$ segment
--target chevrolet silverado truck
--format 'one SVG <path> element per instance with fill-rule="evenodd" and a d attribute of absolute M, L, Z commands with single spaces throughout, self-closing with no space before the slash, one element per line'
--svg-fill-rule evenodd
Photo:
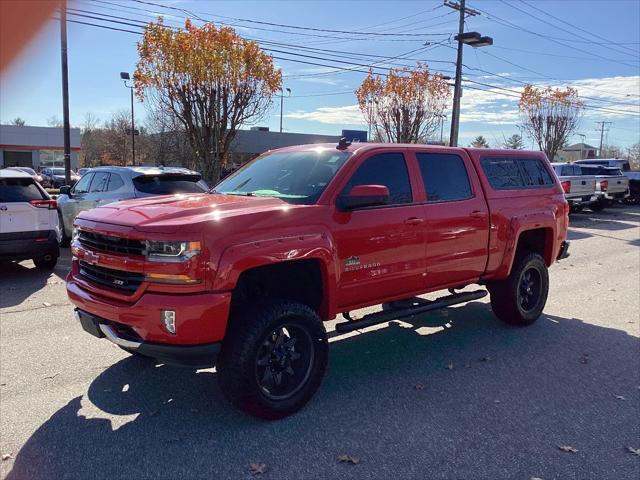
<path fill-rule="evenodd" d="M 345 320 L 335 325 L 338 334 L 481 298 L 489 292 L 493 313 L 508 325 L 531 325 L 543 312 L 549 289 L 548 267 L 568 254 L 567 232 L 569 207 L 557 178 L 543 153 L 535 152 L 374 143 L 302 145 L 267 152 L 223 180 L 208 193 L 172 195 L 123 201 L 79 213 L 75 221 L 72 243 L 72 267 L 67 279 L 67 294 L 76 307 L 75 316 L 87 333 L 110 341 L 130 353 L 154 358 L 162 362 L 199 368 L 215 366 L 222 392 L 238 408 L 260 418 L 279 419 L 301 409 L 317 390 L 327 367 L 329 345 L 324 323 L 340 315 Z M 355 319 L 349 312 L 384 303 L 382 310 Z M 430 301 L 417 296 L 443 290 L 450 292 Z M 487 288 L 457 291 L 474 283 Z"/>
<path fill-rule="evenodd" d="M 621 170 L 616 167 L 601 166 L 589 164 L 588 165 L 580 164 L 581 173 L 584 178 L 594 178 L 596 183 L 595 200 L 590 205 L 591 210 L 596 211 L 600 211 L 616 202 L 622 202 L 630 196 L 629 183 L 629 178 L 623 175 Z"/>
<path fill-rule="evenodd" d="M 588 207 L 598 199 L 595 194 L 596 182 L 595 177 L 583 176 L 581 172 L 581 166 L 569 163 L 552 163 L 552 167 L 557 175 L 566 198 L 569 204 L 571 213 L 582 211 L 586 207 Z"/>

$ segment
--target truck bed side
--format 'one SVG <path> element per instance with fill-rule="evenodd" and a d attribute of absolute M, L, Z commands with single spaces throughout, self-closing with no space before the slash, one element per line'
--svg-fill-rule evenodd
<path fill-rule="evenodd" d="M 568 206 L 558 180 L 543 152 L 512 151 L 492 149 L 467 149 L 481 181 L 490 212 L 490 230 L 488 256 L 484 280 L 502 279 L 508 276 L 520 241 L 525 241 L 543 256 L 547 265 L 553 264 L 559 254 L 562 242 L 566 240 L 566 234 L 568 226 Z M 543 162 L 553 182 L 550 186 L 497 189 L 492 187 L 482 166 L 481 159 L 486 158 L 538 158 Z"/>

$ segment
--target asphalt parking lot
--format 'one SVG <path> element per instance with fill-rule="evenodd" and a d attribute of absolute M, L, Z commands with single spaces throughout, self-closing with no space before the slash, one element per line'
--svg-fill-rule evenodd
<path fill-rule="evenodd" d="M 598 213 L 586 212 L 572 216 L 570 257 L 551 267 L 551 289 L 545 315 L 529 328 L 506 327 L 493 316 L 486 299 L 359 334 L 332 338 L 329 372 L 317 395 L 302 412 L 279 422 L 262 422 L 234 411 L 222 398 L 213 370 L 179 369 L 132 357 L 107 342 L 86 335 L 76 323 L 65 294 L 64 277 L 70 262 L 68 249 L 51 275 L 34 270 L 31 261 L 0 267 L 0 477 L 9 479 L 114 478 L 251 478 L 250 463 L 267 466 L 260 478 L 282 478 L 559 479 L 640 479 L 640 458 L 627 449 L 640 447 L 640 207 L 617 207 Z M 338 462 L 338 455 L 352 456 L 358 463 Z M 562 451 L 560 445 L 577 451 Z"/>

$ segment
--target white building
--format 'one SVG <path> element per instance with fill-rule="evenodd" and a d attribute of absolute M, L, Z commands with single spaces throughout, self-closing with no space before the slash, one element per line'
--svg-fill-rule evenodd
<path fill-rule="evenodd" d="M 6 125 L 0 125 L 0 167 L 19 166 L 30 167 L 36 170 L 46 167 L 56 166 L 64 167 L 64 144 L 62 128 Z M 72 128 L 70 132 L 71 154 L 71 168 L 75 170 L 78 166 L 78 154 L 80 150 L 80 129 Z"/>

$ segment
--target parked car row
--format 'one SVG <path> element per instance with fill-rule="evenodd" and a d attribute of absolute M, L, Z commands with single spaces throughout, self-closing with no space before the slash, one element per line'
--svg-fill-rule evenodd
<path fill-rule="evenodd" d="M 570 205 L 572 212 L 578 212 L 585 208 L 589 208 L 594 211 L 599 211 L 617 202 L 625 202 L 634 203 L 630 187 L 631 180 L 628 175 L 634 174 L 627 170 L 624 174 L 620 167 L 629 165 L 627 161 L 617 159 L 613 160 L 604 159 L 598 160 L 580 160 L 573 163 L 551 163 L 561 183 L 566 198 Z M 634 185 L 634 195 L 638 195 L 638 187 Z"/>

